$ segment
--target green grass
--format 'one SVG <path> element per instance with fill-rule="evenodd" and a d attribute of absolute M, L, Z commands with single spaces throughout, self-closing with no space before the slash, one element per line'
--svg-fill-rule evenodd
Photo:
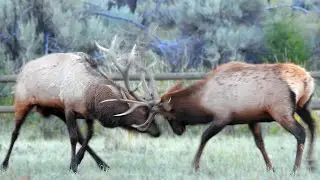
<path fill-rule="evenodd" d="M 264 161 L 251 136 L 248 137 L 244 136 L 239 137 L 225 136 L 219 134 L 209 141 L 204 151 L 200 164 L 200 171 L 194 172 L 191 167 L 191 163 L 199 143 L 200 133 L 193 137 L 187 135 L 181 136 L 174 136 L 170 133 L 166 135 L 156 139 L 143 135 L 131 134 L 118 128 L 110 130 L 106 129 L 104 136 L 99 135 L 93 137 L 90 145 L 100 156 L 106 162 L 110 165 L 112 169 L 106 172 L 100 171 L 91 157 L 86 153 L 84 158 L 79 167 L 79 173 L 76 175 L 68 171 L 70 156 L 70 145 L 67 136 L 58 140 L 46 140 L 39 138 L 32 140 L 25 139 L 23 131 L 15 146 L 10 161 L 8 170 L 4 172 L 0 172 L 0 179 L 19 179 L 24 176 L 29 176 L 31 180 L 42 179 L 319 179 L 320 175 L 320 168 L 314 173 L 307 172 L 306 154 L 307 146 L 305 149 L 302 166 L 299 175 L 293 178 L 290 175 L 294 162 L 296 150 L 296 141 L 292 135 L 286 134 L 279 136 L 271 136 L 265 135 L 265 141 L 267 150 L 276 169 L 276 173 L 267 172 Z M 2 133 L 0 141 L 0 157 L 2 162 L 9 144 L 9 137 L 11 133 Z M 320 151 L 319 141 L 317 141 L 315 156 L 318 160 Z"/>

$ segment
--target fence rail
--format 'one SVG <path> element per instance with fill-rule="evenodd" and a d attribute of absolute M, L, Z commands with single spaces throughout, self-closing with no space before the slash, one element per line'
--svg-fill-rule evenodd
<path fill-rule="evenodd" d="M 163 73 L 155 74 L 154 76 L 155 80 L 197 80 L 202 78 L 206 76 L 207 74 L 208 73 L 203 73 L 195 72 L 193 73 Z M 0 83 L 6 83 L 15 82 L 16 80 L 16 75 L 7 75 L 5 76 L 0 76 Z M 112 79 L 116 81 L 122 81 L 123 79 L 122 75 L 118 73 L 117 73 L 109 75 L 111 80 Z M 312 77 L 316 79 L 320 79 L 320 71 L 315 71 L 310 73 Z M 140 79 L 140 75 L 138 74 L 133 74 L 135 75 L 130 75 L 130 80 L 135 81 L 139 81 Z M 145 78 L 148 79 L 148 77 Z"/>
<path fill-rule="evenodd" d="M 206 76 L 208 74 L 206 73 L 200 73 L 196 72 L 194 73 L 169 73 L 155 74 L 154 76 L 155 80 L 161 81 L 162 80 L 197 80 L 202 78 Z M 4 76 L 0 76 L 0 83 L 12 83 L 16 81 L 16 75 L 8 75 Z M 14 109 L 13 106 L 0 106 L 0 113 L 14 113 Z M 320 100 L 312 100 L 310 107 L 314 110 L 320 110 Z M 112 79 L 116 81 L 122 81 L 123 79 L 122 75 L 120 74 L 115 73 L 110 76 L 110 79 Z M 130 75 L 130 80 L 133 81 L 139 81 L 140 79 L 140 74 Z M 316 79 L 320 79 L 320 71 L 316 71 L 318 72 L 311 72 L 311 76 Z M 148 77 L 145 78 L 148 79 Z"/>
<path fill-rule="evenodd" d="M 12 106 L 0 106 L 0 113 L 14 113 L 15 111 L 14 112 L 14 107 Z M 312 100 L 310 104 L 310 108 L 313 110 L 320 110 L 320 100 Z"/>

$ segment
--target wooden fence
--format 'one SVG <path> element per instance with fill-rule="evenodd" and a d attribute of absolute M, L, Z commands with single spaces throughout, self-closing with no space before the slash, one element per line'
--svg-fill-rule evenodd
<path fill-rule="evenodd" d="M 196 72 L 194 73 L 169 73 L 155 74 L 154 76 L 155 80 L 159 81 L 166 80 L 198 80 L 206 76 L 206 73 L 200 73 Z M 0 76 L 0 83 L 14 83 L 16 80 L 16 75 L 8 75 L 4 76 Z M 0 113 L 12 113 L 15 111 L 14 110 L 13 106 L 0 106 Z M 320 110 L 320 100 L 317 100 L 313 99 L 310 105 L 313 110 Z M 115 74 L 117 73 L 110 75 L 110 78 L 116 81 L 122 81 L 123 79 L 124 78 L 120 75 L 122 74 Z M 130 80 L 133 81 L 139 81 L 140 79 L 140 74 L 130 75 Z M 318 72 L 311 72 L 312 77 L 316 79 L 320 79 L 320 71 Z M 148 80 L 148 77 L 145 78 Z"/>
<path fill-rule="evenodd" d="M 154 76 L 155 80 L 161 81 L 162 80 L 198 80 L 206 76 L 207 74 L 208 73 L 203 73 L 196 72 L 192 73 L 167 73 L 155 74 Z M 16 75 L 7 75 L 5 76 L 0 76 L 0 83 L 6 83 L 15 82 L 16 80 Z M 110 74 L 110 78 L 116 81 L 121 81 L 124 79 L 123 78 L 120 73 Z M 139 81 L 140 79 L 140 74 L 130 75 L 130 80 L 135 81 Z M 320 79 L 320 71 L 316 71 L 318 72 L 311 72 L 312 77 L 316 79 Z M 145 78 L 148 79 L 148 77 Z"/>

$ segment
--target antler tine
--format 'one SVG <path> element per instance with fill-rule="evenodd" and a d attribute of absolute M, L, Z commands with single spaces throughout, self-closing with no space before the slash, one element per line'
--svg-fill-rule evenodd
<path fill-rule="evenodd" d="M 115 45 L 116 47 L 115 43 L 116 45 L 117 34 L 113 39 L 111 43 L 111 45 L 109 49 L 108 49 L 104 47 L 103 47 L 95 41 L 96 46 L 105 54 L 109 54 L 107 55 L 111 56 L 111 59 L 120 72 L 123 74 L 125 70 L 120 64 L 118 64 L 117 60 L 116 62 L 117 57 L 115 49 L 116 48 Z"/>
<path fill-rule="evenodd" d="M 138 101 L 127 99 L 106 99 L 108 100 L 104 100 L 99 103 L 110 102 L 118 101 L 122 102 L 133 103 L 140 104 L 146 106 L 150 106 L 148 104 L 144 102 Z"/>
<path fill-rule="evenodd" d="M 131 108 L 124 112 L 119 114 L 113 115 L 116 116 L 123 116 L 129 114 L 135 110 L 136 108 L 144 106 L 150 107 L 149 106 L 147 103 L 143 102 L 137 101 L 126 99 L 106 99 L 108 100 L 104 100 L 99 103 L 110 102 L 112 102 L 116 101 L 130 103 L 135 103 Z"/>
<path fill-rule="evenodd" d="M 133 92 L 135 91 L 130 88 L 129 79 L 129 70 L 132 64 L 132 60 L 133 62 L 135 59 L 136 48 L 136 44 L 135 43 L 132 49 L 128 58 L 128 62 L 126 67 L 122 67 L 117 61 L 116 50 L 116 45 L 117 35 L 115 35 L 112 41 L 109 49 L 103 47 L 96 42 L 95 42 L 97 47 L 102 51 L 107 54 L 111 56 L 111 59 L 115 65 L 122 75 L 124 79 L 124 83 L 126 88 L 133 97 L 139 101 L 145 101 Z M 117 58 L 120 59 L 122 58 Z"/>
<path fill-rule="evenodd" d="M 158 92 L 157 93 L 156 84 L 152 73 L 144 67 L 138 64 L 136 64 L 136 66 L 143 71 L 144 71 L 144 73 L 148 75 L 150 84 L 152 91 L 150 91 L 150 90 L 146 85 L 145 88 L 149 93 L 152 92 L 152 96 L 155 102 L 161 101 L 160 100 L 160 96 Z M 145 79 L 144 80 L 145 82 Z"/>
<path fill-rule="evenodd" d="M 149 99 L 154 97 L 151 96 L 152 94 L 149 89 L 147 85 L 147 83 L 145 77 L 145 73 L 141 73 L 141 77 L 140 77 L 143 89 L 145 94 L 144 95 L 145 99 L 151 100 Z"/>
<path fill-rule="evenodd" d="M 157 90 L 156 85 L 156 84 L 153 73 L 149 71 L 149 67 L 154 64 L 157 60 L 155 56 L 152 54 L 151 54 L 154 60 L 153 59 L 153 63 L 150 63 L 152 64 L 148 66 L 148 69 L 137 63 L 135 63 L 136 66 L 146 74 L 149 78 L 149 80 L 150 88 L 148 86 L 146 82 L 145 75 L 141 76 L 141 78 L 144 84 L 143 88 L 145 92 L 145 97 L 147 93 L 149 93 L 153 99 L 153 102 L 150 102 L 156 104 L 160 102 L 160 96 Z M 151 88 L 151 91 L 150 89 Z"/>
<path fill-rule="evenodd" d="M 148 69 L 146 73 L 148 74 L 150 83 L 151 89 L 153 93 L 154 98 L 156 101 L 160 100 L 160 96 L 157 90 L 156 85 L 156 84 L 153 73 L 148 71 Z"/>
<path fill-rule="evenodd" d="M 154 76 L 153 74 L 149 72 L 149 74 L 148 74 L 150 78 L 150 82 L 152 87 L 151 87 L 153 91 L 154 97 L 156 101 L 160 101 L 160 99 L 161 99 L 156 87 L 156 83 L 155 81 Z M 153 61 L 154 63 L 157 62 L 157 59 L 155 55 L 153 53 L 152 56 L 154 60 Z M 153 64 L 152 62 L 151 64 Z"/>
<path fill-rule="evenodd" d="M 129 69 L 131 65 L 135 55 L 135 51 L 136 45 L 135 43 L 132 49 L 128 58 L 128 61 L 127 66 L 122 74 L 124 78 L 124 82 L 126 87 L 131 94 L 132 94 L 132 91 L 129 84 Z M 135 94 L 134 96 L 136 96 Z"/>
<path fill-rule="evenodd" d="M 136 94 L 135 95 L 134 90 L 131 89 L 129 83 L 129 69 L 132 64 L 133 61 L 136 60 L 136 45 L 135 43 L 132 49 L 128 58 L 128 63 L 123 74 L 124 80 L 125 85 L 129 92 L 132 96 L 139 101 L 146 102 Z"/>
<path fill-rule="evenodd" d="M 115 50 L 116 46 L 115 48 L 116 45 L 117 35 L 117 33 L 113 38 L 111 42 L 111 44 L 109 49 L 111 50 Z"/>
<path fill-rule="evenodd" d="M 150 125 L 153 120 L 155 115 L 156 115 L 156 112 L 151 112 L 148 117 L 147 119 L 143 124 L 139 125 L 134 124 L 132 125 L 131 126 L 141 131 L 144 131 L 149 128 Z M 146 127 L 142 128 L 143 126 L 147 125 Z"/>
<path fill-rule="evenodd" d="M 124 112 L 119 114 L 113 115 L 116 116 L 122 116 L 132 113 L 136 108 L 141 107 L 146 105 L 143 104 L 136 104 L 131 107 L 131 108 Z"/>

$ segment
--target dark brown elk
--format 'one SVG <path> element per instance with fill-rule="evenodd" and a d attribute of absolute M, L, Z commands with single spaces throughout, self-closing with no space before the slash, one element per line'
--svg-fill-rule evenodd
<path fill-rule="evenodd" d="M 160 132 L 156 123 L 152 120 L 155 113 L 152 109 L 152 105 L 137 95 L 130 89 L 129 84 L 128 72 L 131 64 L 135 59 L 135 45 L 130 54 L 126 56 L 129 62 L 127 67 L 120 69 L 124 76 L 126 89 L 117 84 L 103 74 L 89 56 L 83 53 L 60 53 L 50 54 L 31 61 L 27 63 L 19 74 L 16 82 L 14 99 L 15 119 L 15 126 L 8 151 L 2 165 L 2 170 L 7 168 L 11 152 L 15 142 L 18 137 L 19 131 L 29 112 L 34 108 L 45 117 L 52 115 L 56 116 L 66 123 L 69 134 L 71 146 L 71 157 L 70 168 L 73 172 L 77 172 L 78 166 L 83 158 L 85 151 L 89 152 L 101 169 L 105 170 L 110 167 L 98 157 L 88 144 L 94 132 L 93 127 L 94 120 L 98 120 L 101 125 L 108 128 L 121 127 L 147 133 L 154 137 L 160 136 Z M 86 136 L 84 140 L 77 125 L 76 119 L 85 119 L 88 128 Z M 103 103 L 101 102 L 108 99 L 124 99 L 138 103 L 117 102 Z M 110 53 L 116 51 L 113 40 L 110 49 L 100 48 Z M 78 141 L 82 145 L 76 155 L 76 145 Z M 143 127 L 145 123 L 149 126 Z"/>
<path fill-rule="evenodd" d="M 170 124 L 174 132 L 179 135 L 184 133 L 186 125 L 206 124 L 210 123 L 209 127 L 203 132 L 200 145 L 194 158 L 193 166 L 196 171 L 199 167 L 200 158 L 207 141 L 222 130 L 226 125 L 247 124 L 253 135 L 256 145 L 261 152 L 266 163 L 267 169 L 275 171 L 266 151 L 259 122 L 270 122 L 275 121 L 295 137 L 297 141 L 297 149 L 293 172 L 300 168 L 301 160 L 303 152 L 305 140 L 305 130 L 294 118 L 295 111 L 308 126 L 311 136 L 308 153 L 309 168 L 314 169 L 313 157 L 313 153 L 315 138 L 315 124 L 314 120 L 311 116 L 308 106 L 314 91 L 315 85 L 314 80 L 306 70 L 296 65 L 289 63 L 267 64 L 260 64 L 256 65 L 239 62 L 232 62 L 220 66 L 214 70 L 205 78 L 187 87 L 183 87 L 182 83 L 178 83 L 167 92 L 161 96 L 161 111 Z"/>

